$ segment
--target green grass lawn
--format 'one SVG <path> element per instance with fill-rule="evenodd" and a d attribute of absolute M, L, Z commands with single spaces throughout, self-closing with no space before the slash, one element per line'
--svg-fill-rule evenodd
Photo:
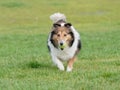
<path fill-rule="evenodd" d="M 1 0 L 0 3 L 0 90 L 120 90 L 120 10 L 120 0 L 103 0 L 105 1 L 97 0 L 71 0 L 67 1 L 63 0 L 60 1 L 56 0 Z M 52 23 L 48 17 L 55 12 L 60 12 L 64 13 L 67 17 L 68 21 L 72 23 L 76 29 L 80 32 L 82 43 L 82 49 L 78 56 L 78 60 L 75 62 L 73 71 L 69 73 L 65 71 L 59 71 L 52 63 L 51 58 L 47 49 L 47 39 Z"/>

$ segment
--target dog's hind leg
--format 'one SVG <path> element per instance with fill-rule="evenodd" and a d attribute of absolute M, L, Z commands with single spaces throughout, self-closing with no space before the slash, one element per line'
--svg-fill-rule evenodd
<path fill-rule="evenodd" d="M 71 58 L 68 62 L 67 68 L 67 72 L 68 72 L 72 71 L 73 67 L 73 64 L 76 59 L 74 56 L 73 58 Z"/>
<path fill-rule="evenodd" d="M 52 59 L 55 64 L 55 66 L 56 64 L 58 68 L 62 71 L 64 71 L 64 67 L 63 64 L 57 57 L 53 56 L 52 55 Z"/>

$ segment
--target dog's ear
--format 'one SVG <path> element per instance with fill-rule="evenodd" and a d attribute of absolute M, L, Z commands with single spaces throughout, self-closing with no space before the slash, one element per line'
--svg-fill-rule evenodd
<path fill-rule="evenodd" d="M 60 24 L 54 23 L 53 26 L 54 27 L 56 28 L 62 26 Z"/>
<path fill-rule="evenodd" d="M 64 26 L 68 28 L 69 28 L 73 25 L 70 23 L 66 23 Z"/>

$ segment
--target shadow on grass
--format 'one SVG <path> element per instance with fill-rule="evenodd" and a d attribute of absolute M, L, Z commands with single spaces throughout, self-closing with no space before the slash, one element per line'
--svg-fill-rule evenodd
<path fill-rule="evenodd" d="M 27 67 L 29 68 L 36 69 L 53 69 L 51 70 L 58 69 L 56 68 L 50 64 L 48 63 L 43 62 L 41 63 L 37 61 L 29 61 L 31 62 L 27 63 Z"/>
<path fill-rule="evenodd" d="M 33 61 L 29 62 L 27 66 L 30 68 L 43 68 L 48 67 L 48 65 L 44 63 L 40 63 L 37 61 Z"/>

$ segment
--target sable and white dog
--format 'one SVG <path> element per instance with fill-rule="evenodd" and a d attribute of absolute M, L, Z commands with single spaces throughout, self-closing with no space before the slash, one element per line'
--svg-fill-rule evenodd
<path fill-rule="evenodd" d="M 48 40 L 48 48 L 49 48 L 52 59 L 52 60 L 57 66 L 60 70 L 64 70 L 64 66 L 62 62 L 62 61 L 66 61 L 68 62 L 67 69 L 68 73 L 70 70 L 71 72 L 73 68 L 73 64 L 75 60 L 76 55 L 77 55 L 81 48 L 81 42 L 79 33 L 78 33 L 72 25 L 71 23 L 67 23 L 66 20 L 66 18 L 64 14 L 58 13 L 56 13 L 52 15 L 51 14 L 50 18 L 53 22 L 53 25 L 52 30 L 49 35 Z"/>

